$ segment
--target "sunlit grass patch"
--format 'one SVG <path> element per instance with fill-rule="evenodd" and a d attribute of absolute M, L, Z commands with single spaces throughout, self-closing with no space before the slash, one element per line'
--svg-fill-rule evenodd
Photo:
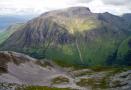
<path fill-rule="evenodd" d="M 26 86 L 28 87 L 20 88 L 15 89 L 18 90 L 72 90 L 74 89 L 64 88 L 57 88 L 53 87 L 41 86 Z"/>
<path fill-rule="evenodd" d="M 58 84 L 69 83 L 69 79 L 63 76 L 57 76 L 59 77 L 54 77 L 56 78 L 52 79 L 52 84 Z"/>

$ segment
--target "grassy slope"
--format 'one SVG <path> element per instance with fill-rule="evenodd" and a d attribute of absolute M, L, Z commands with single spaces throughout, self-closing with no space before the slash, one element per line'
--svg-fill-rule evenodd
<path fill-rule="evenodd" d="M 131 41 L 131 37 L 129 37 L 123 41 L 118 49 L 117 58 L 116 63 L 123 65 L 131 65 L 131 47 L 129 45 L 129 41 Z"/>
<path fill-rule="evenodd" d="M 128 44 L 129 40 L 131 40 L 131 37 L 128 37 L 127 39 L 122 42 L 119 48 L 118 53 L 118 58 L 120 54 L 120 56 L 122 56 L 128 52 L 130 49 L 131 51 L 131 49 Z"/>
<path fill-rule="evenodd" d="M 106 60 L 109 54 L 113 52 L 114 50 L 114 48 L 116 48 L 115 44 L 113 44 L 110 42 L 102 42 L 100 43 L 96 42 L 98 43 L 86 44 L 88 45 L 80 43 L 79 46 L 82 56 L 85 65 L 105 65 Z M 65 46 L 61 46 L 61 48 L 57 49 L 56 48 L 50 49 L 49 48 L 46 54 L 47 55 L 46 57 L 50 59 L 55 60 L 59 62 L 63 62 L 64 61 L 65 63 L 72 64 L 83 64 L 80 59 L 78 52 L 76 48 L 76 45 L 63 45 Z"/>

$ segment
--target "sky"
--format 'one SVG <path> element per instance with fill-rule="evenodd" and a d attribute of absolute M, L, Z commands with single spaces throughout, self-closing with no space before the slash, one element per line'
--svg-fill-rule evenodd
<path fill-rule="evenodd" d="M 48 11 L 59 9 L 70 7 L 77 6 L 82 6 L 89 7 L 92 12 L 99 13 L 107 12 L 117 15 L 121 15 L 125 13 L 131 13 L 131 0 L 0 0 L 0 15 L 38 15 Z"/>

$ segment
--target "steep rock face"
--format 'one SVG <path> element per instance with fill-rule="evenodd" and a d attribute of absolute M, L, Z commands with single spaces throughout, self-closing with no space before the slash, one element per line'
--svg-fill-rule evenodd
<path fill-rule="evenodd" d="M 27 47 L 31 47 L 29 46 L 33 47 L 33 46 L 35 47 L 40 46 L 42 47 L 44 43 L 45 42 L 50 40 L 48 39 L 54 39 L 50 41 L 52 41 L 57 42 L 62 36 L 66 38 L 64 39 L 67 39 L 71 37 L 69 36 L 71 35 L 67 34 L 67 30 L 59 26 L 55 23 L 49 22 L 51 21 L 46 20 L 46 21 L 39 23 L 39 20 L 37 25 L 37 21 L 36 23 L 30 23 L 25 26 L 24 29 L 21 30 L 15 33 L 7 40 L 8 45 L 6 46 L 5 45 L 5 49 L 7 47 L 7 49 L 9 45 L 10 46 L 13 48 L 22 47 L 20 48 Z M 52 26 L 51 27 L 47 25 L 49 25 L 52 24 Z M 53 28 L 51 29 L 49 31 L 49 28 Z M 8 42 L 9 40 L 10 42 L 9 44 Z M 64 41 L 63 42 L 64 44 Z"/>
<path fill-rule="evenodd" d="M 93 13 L 88 9 L 90 8 L 82 7 L 73 7 L 68 9 L 58 10 L 54 11 L 45 13 L 38 17 L 34 19 L 29 21 L 25 26 L 18 31 L 17 31 L 6 40 L 2 45 L 1 49 L 4 50 L 10 50 L 22 52 L 30 54 L 30 55 L 38 57 L 38 58 L 42 57 L 55 60 L 59 62 L 64 62 L 72 64 L 76 64 L 97 65 L 104 65 L 109 56 L 116 51 L 114 50 L 118 47 L 122 40 L 123 40 L 127 37 L 129 33 L 128 30 L 125 30 L 123 19 L 117 16 L 112 15 L 108 13 Z"/>
<path fill-rule="evenodd" d="M 131 14 L 129 13 L 125 14 L 122 16 L 123 20 L 124 18 L 129 28 L 131 27 Z"/>
<path fill-rule="evenodd" d="M 128 23 L 124 23 L 127 21 L 125 19 L 111 14 L 107 12 L 100 14 L 99 15 L 99 19 L 113 26 L 114 27 L 118 28 L 119 26 L 119 29 L 127 29 L 126 26 L 127 28 L 126 24 Z"/>

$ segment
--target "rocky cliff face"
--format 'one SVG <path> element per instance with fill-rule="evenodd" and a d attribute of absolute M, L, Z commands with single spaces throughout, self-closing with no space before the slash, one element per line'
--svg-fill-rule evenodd
<path fill-rule="evenodd" d="M 124 19 L 120 17 L 112 15 L 108 13 L 93 13 L 88 9 L 90 8 L 82 7 L 74 7 L 66 9 L 53 11 L 45 13 L 38 17 L 34 19 L 27 22 L 25 26 L 21 28 L 12 35 L 2 44 L 1 49 L 4 50 L 10 50 L 27 53 L 32 56 L 34 56 L 40 58 L 45 58 L 52 59 L 58 62 L 63 62 L 70 64 L 75 64 L 96 65 L 105 65 L 107 59 L 111 59 L 109 57 L 116 51 L 120 43 L 126 38 L 130 35 L 130 33 L 125 26 Z"/>

